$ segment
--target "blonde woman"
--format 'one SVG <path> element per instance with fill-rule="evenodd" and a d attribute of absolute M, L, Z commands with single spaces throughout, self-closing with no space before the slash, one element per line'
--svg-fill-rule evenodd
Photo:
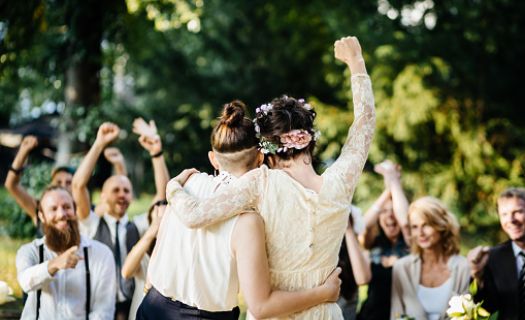
<path fill-rule="evenodd" d="M 425 319 L 432 320 L 445 319 L 448 302 L 453 295 L 466 293 L 468 290 L 470 274 L 467 259 L 459 255 L 459 226 L 456 218 L 438 199 L 431 197 L 423 197 L 412 203 L 408 211 L 408 217 L 411 239 L 411 254 L 399 260 L 394 264 L 393 271 L 391 319 L 404 315 L 418 319 Z"/>

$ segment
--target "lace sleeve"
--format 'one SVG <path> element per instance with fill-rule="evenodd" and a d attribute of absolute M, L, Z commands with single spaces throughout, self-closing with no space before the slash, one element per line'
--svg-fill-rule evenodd
<path fill-rule="evenodd" d="M 216 193 L 209 198 L 200 200 L 186 192 L 178 182 L 174 178 L 167 184 L 167 199 L 169 204 L 182 222 L 187 226 L 191 228 L 198 228 L 207 226 L 221 221 L 256 207 L 259 199 L 260 193 L 259 189 L 264 173 L 261 168 L 250 171 L 237 180 L 229 185 L 222 188 Z"/>
<path fill-rule="evenodd" d="M 369 149 L 373 136 L 375 128 L 375 115 L 374 98 L 370 79 L 367 74 L 357 74 L 352 76 L 351 81 L 353 94 L 354 114 L 354 121 L 348 132 L 347 140 L 342 148 L 340 156 L 329 169 L 338 175 L 343 177 L 347 186 L 348 190 L 352 191 L 355 187 L 362 171 L 367 158 Z"/>

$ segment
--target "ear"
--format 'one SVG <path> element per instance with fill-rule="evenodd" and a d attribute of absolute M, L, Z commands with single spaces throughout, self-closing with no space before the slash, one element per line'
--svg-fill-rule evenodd
<path fill-rule="evenodd" d="M 256 166 L 259 167 L 263 164 L 264 160 L 264 154 L 262 152 L 258 152 L 256 159 Z"/>
<path fill-rule="evenodd" d="M 46 223 L 45 222 L 45 217 L 42 211 L 38 210 L 37 218 L 39 219 L 42 224 Z"/>
<path fill-rule="evenodd" d="M 220 166 L 215 156 L 215 153 L 213 151 L 209 151 L 208 153 L 208 157 L 210 162 L 214 168 L 214 169 L 219 170 L 220 168 Z"/>

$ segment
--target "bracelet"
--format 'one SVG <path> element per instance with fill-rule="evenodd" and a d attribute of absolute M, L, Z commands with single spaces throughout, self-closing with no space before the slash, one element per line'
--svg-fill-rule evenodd
<path fill-rule="evenodd" d="M 15 173 L 13 174 L 19 175 L 23 172 L 25 168 L 24 167 L 18 168 L 20 169 L 15 169 L 15 168 L 11 166 L 9 169 L 11 171 Z"/>
<path fill-rule="evenodd" d="M 163 155 L 163 150 L 160 150 L 158 153 L 151 155 L 151 158 L 155 158 L 159 157 Z"/>

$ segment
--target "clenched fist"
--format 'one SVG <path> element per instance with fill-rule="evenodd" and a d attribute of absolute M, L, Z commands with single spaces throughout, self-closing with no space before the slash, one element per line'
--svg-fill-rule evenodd
<path fill-rule="evenodd" d="M 347 64 L 349 67 L 352 74 L 366 73 L 365 65 L 361 50 L 361 47 L 357 38 L 355 37 L 345 37 L 335 42 L 334 47 L 335 58 Z"/>

